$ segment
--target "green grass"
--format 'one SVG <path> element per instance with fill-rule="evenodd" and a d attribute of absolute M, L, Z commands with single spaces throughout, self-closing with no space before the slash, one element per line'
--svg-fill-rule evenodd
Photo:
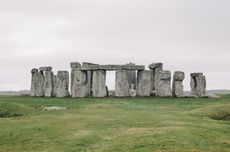
<path fill-rule="evenodd" d="M 99 152 L 120 151 L 129 152 L 152 151 L 161 151 L 184 152 L 188 151 L 225 152 L 230 151 L 230 123 L 229 119 L 230 113 L 230 95 L 225 95 L 218 99 L 173 99 L 167 98 L 91 98 L 77 99 L 67 98 L 63 99 L 49 98 L 15 97 L 0 96 L 0 152 L 31 152 L 35 151 L 46 152 L 59 152 L 66 151 L 71 152 L 88 151 Z M 41 106 L 63 106 L 68 108 L 68 110 L 52 111 L 45 111 L 41 110 Z"/>

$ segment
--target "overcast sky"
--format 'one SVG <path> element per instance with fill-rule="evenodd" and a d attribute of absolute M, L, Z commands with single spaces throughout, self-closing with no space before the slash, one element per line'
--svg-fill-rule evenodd
<path fill-rule="evenodd" d="M 4 0 L 0 0 L 0 90 L 18 90 L 30 88 L 31 75 L 30 70 L 35 67 L 46 65 L 52 66 L 55 73 L 59 70 L 70 70 L 69 62 L 74 61 L 84 62 L 84 61 L 102 64 L 121 64 L 131 62 L 138 64 L 143 64 L 147 66 L 153 62 L 164 62 L 164 70 L 182 70 L 187 74 L 184 83 L 186 90 L 189 90 L 190 72 L 203 72 L 207 78 L 207 89 L 230 89 L 230 0 Z M 108 86 L 113 89 L 112 83 L 115 79 L 113 74 L 108 73 Z"/>

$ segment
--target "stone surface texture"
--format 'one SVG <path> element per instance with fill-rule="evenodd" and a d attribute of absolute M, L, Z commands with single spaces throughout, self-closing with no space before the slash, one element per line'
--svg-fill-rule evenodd
<path fill-rule="evenodd" d="M 175 73 L 174 71 L 173 79 L 172 92 L 172 96 L 175 97 L 182 97 L 184 96 L 183 85 L 183 81 L 185 77 L 185 73 L 181 71 L 176 71 Z"/>
<path fill-rule="evenodd" d="M 169 71 L 162 71 L 160 74 L 160 81 L 158 85 L 158 94 L 156 94 L 160 97 L 170 97 L 172 96 L 171 83 L 171 72 Z"/>
<path fill-rule="evenodd" d="M 45 71 L 45 75 L 44 90 L 44 96 L 47 97 L 52 97 L 54 93 L 54 87 L 53 76 L 53 72 L 51 71 Z"/>
<path fill-rule="evenodd" d="M 57 74 L 57 89 L 56 96 L 59 97 L 68 97 L 69 95 L 69 90 L 68 92 L 69 86 L 69 72 L 67 71 L 58 71 Z"/>
<path fill-rule="evenodd" d="M 115 88 L 115 96 L 118 97 L 125 97 L 129 96 L 129 86 L 128 75 L 126 70 L 117 70 L 116 73 Z"/>
<path fill-rule="evenodd" d="M 137 74 L 137 96 L 150 96 L 151 88 L 150 82 L 151 80 L 151 75 L 150 77 L 151 72 L 147 70 L 143 70 L 145 71 L 138 71 Z"/>
<path fill-rule="evenodd" d="M 94 70 L 92 76 L 93 74 L 92 83 L 93 81 L 92 86 L 92 93 L 93 97 L 105 97 L 107 96 L 106 85 L 106 71 L 104 70 Z"/>
<path fill-rule="evenodd" d="M 195 96 L 201 97 L 206 94 L 206 80 L 205 76 L 201 73 L 192 73 L 190 74 L 191 78 L 190 84 L 191 90 L 191 94 L 193 95 L 197 95 Z"/>

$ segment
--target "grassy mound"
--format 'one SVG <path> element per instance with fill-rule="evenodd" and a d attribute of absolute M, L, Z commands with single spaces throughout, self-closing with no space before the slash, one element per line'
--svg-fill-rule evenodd
<path fill-rule="evenodd" d="M 226 106 L 224 106 L 216 107 L 214 110 L 213 108 L 213 112 L 209 114 L 209 117 L 212 119 L 219 120 L 230 121 L 230 105 Z"/>
<path fill-rule="evenodd" d="M 20 117 L 21 116 L 26 115 L 26 114 L 28 110 L 28 108 L 23 105 L 18 104 L 14 103 L 0 102 L 0 118 L 16 117 Z"/>

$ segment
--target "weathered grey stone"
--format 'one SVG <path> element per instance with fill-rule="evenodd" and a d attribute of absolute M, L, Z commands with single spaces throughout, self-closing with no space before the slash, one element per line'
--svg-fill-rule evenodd
<path fill-rule="evenodd" d="M 41 67 L 40 66 L 39 71 L 51 71 L 52 69 L 52 67 L 48 66 L 43 66 L 45 67 Z"/>
<path fill-rule="evenodd" d="M 31 83 L 30 96 L 36 96 L 36 94 L 38 90 L 38 69 L 34 68 L 31 70 L 32 77 L 31 78 Z"/>
<path fill-rule="evenodd" d="M 163 69 L 161 68 L 156 68 L 155 71 L 154 81 L 155 91 L 155 96 L 160 96 L 159 84 L 161 80 L 161 74 L 163 71 Z"/>
<path fill-rule="evenodd" d="M 203 98 L 219 98 L 221 97 L 215 94 L 209 93 L 208 94 L 204 94 L 200 97 Z"/>
<path fill-rule="evenodd" d="M 107 96 L 111 97 L 114 97 L 115 95 L 115 90 L 109 90 L 109 95 Z"/>
<path fill-rule="evenodd" d="M 105 86 L 106 82 L 106 71 L 104 70 L 95 70 L 97 71 L 93 71 L 92 86 L 92 93 L 93 97 L 105 97 L 107 96 L 106 85 Z"/>
<path fill-rule="evenodd" d="M 43 97 L 44 95 L 44 85 L 45 79 L 44 75 L 42 71 L 38 72 L 38 83 L 37 81 L 38 87 L 37 86 L 36 96 L 39 97 Z"/>
<path fill-rule="evenodd" d="M 68 92 L 69 86 L 69 72 L 67 71 L 58 71 L 57 74 L 57 89 L 56 96 L 59 97 L 68 97 L 69 95 L 69 90 Z"/>
<path fill-rule="evenodd" d="M 151 75 L 151 72 L 146 70 L 144 71 L 138 71 L 137 74 L 137 96 L 150 96 L 151 88 L 150 84 L 151 78 L 150 73 Z"/>
<path fill-rule="evenodd" d="M 78 69 L 82 68 L 81 67 L 81 64 L 78 62 L 71 62 L 70 64 L 71 68 Z"/>
<path fill-rule="evenodd" d="M 45 97 L 52 97 L 54 92 L 53 76 L 53 72 L 51 71 L 45 71 L 45 78 L 44 89 L 44 93 Z"/>
<path fill-rule="evenodd" d="M 171 85 L 171 72 L 169 71 L 163 71 L 162 73 L 161 71 L 160 77 L 160 81 L 158 85 L 158 90 L 159 88 L 158 95 L 158 96 L 163 97 L 170 97 L 172 96 Z"/>
<path fill-rule="evenodd" d="M 198 72 L 196 73 L 191 73 L 190 76 L 193 77 L 198 77 L 203 75 L 203 73 Z"/>
<path fill-rule="evenodd" d="M 153 63 L 148 66 L 148 67 L 153 70 L 155 70 L 157 68 L 163 68 L 163 63 Z"/>
<path fill-rule="evenodd" d="M 156 87 L 158 84 L 160 80 L 159 79 L 159 73 L 156 73 L 157 68 L 159 72 L 159 68 L 160 69 L 162 70 L 163 66 L 163 63 L 153 63 L 148 66 L 151 70 L 152 71 L 151 76 L 151 81 L 150 85 L 151 83 L 151 88 L 152 92 L 155 92 L 150 94 L 152 94 L 152 95 L 156 93 Z M 157 81 L 155 85 L 155 82 L 157 78 L 158 81 Z M 156 78 L 154 77 L 158 77 Z"/>
<path fill-rule="evenodd" d="M 176 71 L 174 74 L 173 78 L 173 82 L 172 93 L 173 97 L 182 97 L 184 96 L 183 91 L 184 93 L 183 88 L 183 80 L 185 77 L 185 73 L 180 71 Z"/>
<path fill-rule="evenodd" d="M 57 76 L 55 75 L 53 75 L 53 86 L 54 88 L 53 93 L 53 97 L 56 97 L 57 95 Z"/>
<path fill-rule="evenodd" d="M 190 86 L 191 88 L 191 94 L 193 95 L 197 95 L 195 96 L 201 97 L 201 96 L 206 94 L 206 80 L 205 76 L 201 73 L 192 73 L 191 76 Z"/>
<path fill-rule="evenodd" d="M 109 71 L 122 70 L 144 70 L 145 68 L 145 66 L 143 65 L 85 65 L 81 67 L 81 70 L 105 70 Z"/>
<path fill-rule="evenodd" d="M 92 94 L 92 72 L 93 71 L 89 70 L 87 72 L 87 82 L 88 88 L 87 86 L 88 90 L 88 96 L 91 96 Z M 82 62 L 82 64 L 83 66 L 88 65 L 100 65 L 98 64 L 86 62 Z"/>
<path fill-rule="evenodd" d="M 129 85 L 129 89 L 136 89 L 136 71 L 134 70 L 126 70 L 127 72 L 128 81 Z M 125 64 L 128 65 L 136 65 L 133 63 L 127 63 L 129 64 Z"/>
<path fill-rule="evenodd" d="M 125 70 L 117 70 L 116 73 L 115 89 L 115 96 L 118 97 L 125 97 L 129 96 L 129 85 L 127 71 Z"/>
<path fill-rule="evenodd" d="M 74 71 L 73 76 L 73 80 L 72 80 L 73 82 L 71 90 L 72 94 L 72 97 L 87 97 L 89 92 L 87 91 L 89 90 L 88 87 L 87 72 L 88 71 L 74 70 L 73 73 Z"/>
<path fill-rule="evenodd" d="M 175 71 L 173 78 L 173 80 L 178 81 L 183 81 L 185 77 L 185 73 L 181 71 Z"/>
<path fill-rule="evenodd" d="M 136 90 L 133 89 L 129 89 L 129 96 L 134 97 L 136 97 Z"/>

